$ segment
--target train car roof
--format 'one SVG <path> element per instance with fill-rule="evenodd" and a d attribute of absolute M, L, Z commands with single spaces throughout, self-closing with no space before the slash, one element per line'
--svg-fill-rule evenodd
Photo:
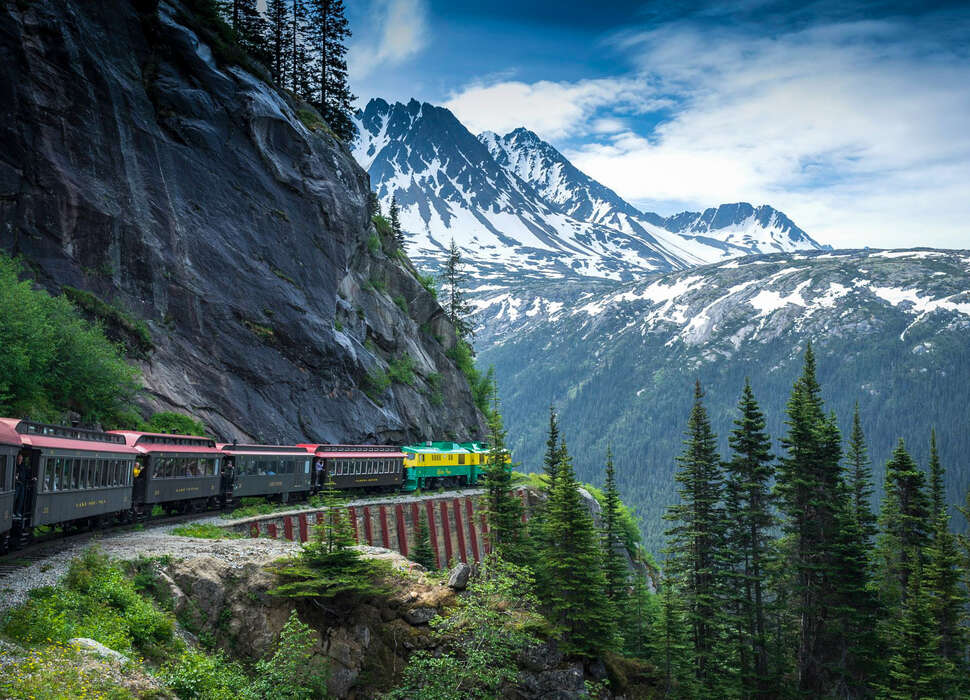
<path fill-rule="evenodd" d="M 401 448 L 403 452 L 426 454 L 462 454 L 485 453 L 489 452 L 489 447 L 481 443 L 473 442 L 462 443 L 448 442 L 424 442 L 411 445 L 406 445 Z"/>
<path fill-rule="evenodd" d="M 217 447 L 214 439 L 202 436 L 196 436 L 156 433 L 136 431 L 110 431 L 114 434 L 122 436 L 128 446 L 134 448 L 143 453 L 158 452 L 187 452 L 203 454 L 222 454 Z"/>
<path fill-rule="evenodd" d="M 23 419 L 1 418 L 0 423 L 0 443 L 26 446 L 36 448 L 79 450 L 116 453 L 133 455 L 138 453 L 114 433 L 66 426 L 40 423 Z"/>
<path fill-rule="evenodd" d="M 231 455 L 265 455 L 310 456 L 307 450 L 304 446 L 296 445 L 265 445 L 249 444 L 227 443 L 218 443 L 217 447 L 221 452 Z"/>
<path fill-rule="evenodd" d="M 343 459 L 358 458 L 398 458 L 402 459 L 407 456 L 395 446 L 379 445 L 353 445 L 331 444 L 301 444 L 300 447 L 304 447 L 318 457 L 334 459 L 339 458 Z"/>

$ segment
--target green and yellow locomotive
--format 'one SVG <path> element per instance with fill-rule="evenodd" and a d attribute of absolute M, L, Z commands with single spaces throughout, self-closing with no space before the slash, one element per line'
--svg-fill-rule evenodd
<path fill-rule="evenodd" d="M 452 442 L 428 442 L 405 446 L 400 449 L 404 454 L 405 480 L 402 490 L 411 491 L 422 489 L 444 488 L 474 485 L 479 481 L 487 463 L 489 449 L 487 445 L 475 442 L 458 443 Z"/>

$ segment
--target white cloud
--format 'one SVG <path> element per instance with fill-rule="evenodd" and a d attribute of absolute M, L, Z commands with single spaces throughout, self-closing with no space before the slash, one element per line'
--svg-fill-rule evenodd
<path fill-rule="evenodd" d="M 350 46 L 348 53 L 348 66 L 352 79 L 363 79 L 382 66 L 398 64 L 418 53 L 427 45 L 429 34 L 427 0 L 374 0 L 369 10 L 369 21 L 361 25 L 365 28 Z"/>
<path fill-rule="evenodd" d="M 638 60 L 637 76 L 570 83 L 505 83 L 472 86 L 452 98 L 450 107 L 475 130 L 506 131 L 524 123 L 548 138 L 571 141 L 565 153 L 578 167 L 632 201 L 684 201 L 697 208 L 739 200 L 773 204 L 819 240 L 838 246 L 900 246 L 920 244 L 970 248 L 970 60 L 931 27 L 889 20 L 836 24 L 764 37 L 675 26 L 617 37 L 616 44 Z M 634 132 L 635 119 L 615 119 L 651 110 L 672 94 L 677 102 L 650 134 Z"/>
<path fill-rule="evenodd" d="M 487 130 L 504 133 L 521 126 L 527 127 L 546 139 L 557 139 L 586 132 L 589 127 L 587 123 L 597 110 L 608 105 L 620 105 L 628 111 L 641 112 L 660 108 L 665 102 L 649 94 L 639 80 L 627 78 L 613 78 L 568 82 L 540 81 L 532 84 L 508 80 L 474 83 L 453 94 L 445 104 L 471 131 L 476 133 Z M 615 129 L 605 128 L 606 133 Z M 600 120 L 602 127 L 607 122 Z"/>

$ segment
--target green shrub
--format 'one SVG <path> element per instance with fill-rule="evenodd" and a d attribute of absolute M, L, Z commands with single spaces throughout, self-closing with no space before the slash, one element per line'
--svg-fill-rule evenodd
<path fill-rule="evenodd" d="M 442 378 L 440 373 L 435 372 L 430 374 L 426 378 L 430 391 L 430 403 L 435 406 L 439 406 L 443 405 L 443 397 L 441 388 Z"/>
<path fill-rule="evenodd" d="M 21 265 L 17 262 L 0 254 L 0 399 L 0 415 L 29 415 L 38 420 L 57 420 L 67 411 L 76 411 L 84 420 L 111 423 L 130 416 L 131 402 L 138 389 L 137 370 L 127 364 L 121 351 L 107 339 L 101 327 L 81 318 L 67 296 L 52 297 L 43 290 L 35 290 L 29 281 L 20 281 Z"/>
<path fill-rule="evenodd" d="M 238 664 L 227 659 L 220 653 L 210 655 L 191 649 L 185 651 L 178 657 L 163 666 L 159 674 L 160 678 L 175 692 L 180 700 L 225 700 L 252 699 L 257 697 L 250 689 L 249 680 Z"/>
<path fill-rule="evenodd" d="M 141 429 L 147 432 L 151 432 L 198 436 L 206 436 L 207 432 L 203 424 L 199 421 L 189 416 L 172 412 L 161 412 L 153 414 L 151 418 L 141 425 Z"/>
<path fill-rule="evenodd" d="M 409 308 L 406 300 L 403 295 L 396 295 L 393 299 L 394 303 L 406 314 L 410 313 L 409 312 Z"/>
<path fill-rule="evenodd" d="M 380 215 L 372 215 L 372 220 L 379 235 L 384 239 L 393 238 L 394 232 L 388 219 Z"/>
<path fill-rule="evenodd" d="M 417 277 L 422 286 L 437 300 L 438 298 L 438 291 L 435 280 L 434 275 L 423 275 L 418 273 Z"/>
<path fill-rule="evenodd" d="M 301 622 L 294 610 L 280 633 L 276 651 L 271 659 L 258 661 L 255 668 L 256 678 L 251 686 L 255 696 L 266 700 L 311 700 L 327 696 L 327 668 L 321 660 L 313 658 L 314 636 L 309 626 Z"/>
<path fill-rule="evenodd" d="M 231 518 L 242 518 L 271 513 L 279 508 L 269 503 L 265 498 L 259 497 L 245 497 L 240 500 L 240 507 L 233 510 L 231 514 Z"/>
<path fill-rule="evenodd" d="M 288 275 L 280 269 L 274 266 L 270 266 L 271 271 L 280 279 L 289 283 L 294 286 L 298 286 L 294 279 Z"/>
<path fill-rule="evenodd" d="M 387 372 L 389 378 L 394 382 L 409 385 L 413 385 L 415 381 L 414 366 L 414 359 L 407 353 L 393 359 L 389 365 Z"/>
<path fill-rule="evenodd" d="M 380 238 L 376 235 L 371 235 L 367 241 L 367 245 L 369 250 L 371 254 L 376 255 L 381 249 L 381 243 Z"/>
<path fill-rule="evenodd" d="M 171 617 L 158 610 L 148 601 L 141 597 L 133 584 L 119 567 L 113 564 L 97 548 L 91 547 L 71 563 L 61 586 L 32 589 L 26 603 L 8 612 L 2 630 L 15 640 L 28 644 L 41 644 L 52 641 L 64 643 L 75 637 L 91 638 L 121 653 L 128 654 L 137 651 L 148 658 L 162 658 L 173 646 L 174 623 Z"/>

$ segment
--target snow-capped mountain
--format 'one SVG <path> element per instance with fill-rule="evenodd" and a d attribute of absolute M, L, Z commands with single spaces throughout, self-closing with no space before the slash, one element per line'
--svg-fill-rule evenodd
<path fill-rule="evenodd" d="M 662 216 L 641 212 L 606 187 L 579 171 L 557 150 L 524 128 L 500 136 L 488 132 L 476 138 L 446 109 L 413 100 L 406 104 L 374 99 L 356 116 L 359 135 L 353 155 L 370 173 L 373 186 L 386 210 L 393 196 L 399 202 L 403 227 L 410 238 L 409 254 L 420 265 L 434 268 L 453 237 L 476 271 L 539 279 L 590 277 L 626 280 L 752 253 L 817 248 L 818 244 L 792 224 L 790 230 L 798 235 L 787 238 L 781 221 L 791 223 L 784 215 L 769 208 L 733 204 L 716 210 L 735 208 L 738 218 L 714 217 L 707 228 L 691 225 L 703 215 L 675 221 L 681 230 L 671 230 Z"/>
<path fill-rule="evenodd" d="M 581 478 L 598 482 L 607 445 L 613 449 L 623 491 L 640 512 L 650 547 L 661 542 L 663 508 L 677 499 L 672 475 L 690 408 L 694 379 L 700 379 L 706 392 L 705 402 L 724 448 L 744 380 L 749 377 L 776 441 L 784 432 L 784 410 L 807 341 L 814 343 L 826 409 L 835 410 L 844 431 L 850 427 L 853 406 L 858 402 L 877 476 L 900 436 L 918 459 L 925 459 L 931 426 L 944 438 L 950 503 L 962 502 L 970 481 L 963 457 L 970 449 L 970 434 L 965 430 L 970 394 L 970 251 L 912 250 L 904 251 L 818 251 L 744 257 L 630 283 L 566 280 L 558 283 L 479 292 L 476 301 L 491 336 L 480 343 L 479 363 L 494 368 L 508 424 L 517 426 L 511 446 L 517 460 L 531 468 L 541 463 L 549 405 L 556 405 Z"/>
<path fill-rule="evenodd" d="M 761 253 L 782 252 L 821 248 L 807 233 L 798 227 L 784 214 L 766 205 L 754 207 L 746 203 L 734 203 L 706 209 L 703 213 L 693 212 L 683 212 L 664 219 L 663 227 L 678 234 L 713 238 L 726 244 Z"/>
<path fill-rule="evenodd" d="M 359 137 L 354 150 L 355 158 L 368 170 L 385 212 L 394 196 L 400 208 L 402 225 L 409 238 L 408 253 L 419 265 L 435 267 L 453 237 L 476 272 L 506 275 L 533 275 L 544 280 L 578 275 L 628 280 L 638 273 L 680 269 L 681 262 L 648 237 L 627 234 L 602 225 L 570 217 L 540 197 L 531 185 L 497 163 L 484 145 L 446 109 L 412 100 L 406 106 L 373 99 L 358 116 Z"/>

